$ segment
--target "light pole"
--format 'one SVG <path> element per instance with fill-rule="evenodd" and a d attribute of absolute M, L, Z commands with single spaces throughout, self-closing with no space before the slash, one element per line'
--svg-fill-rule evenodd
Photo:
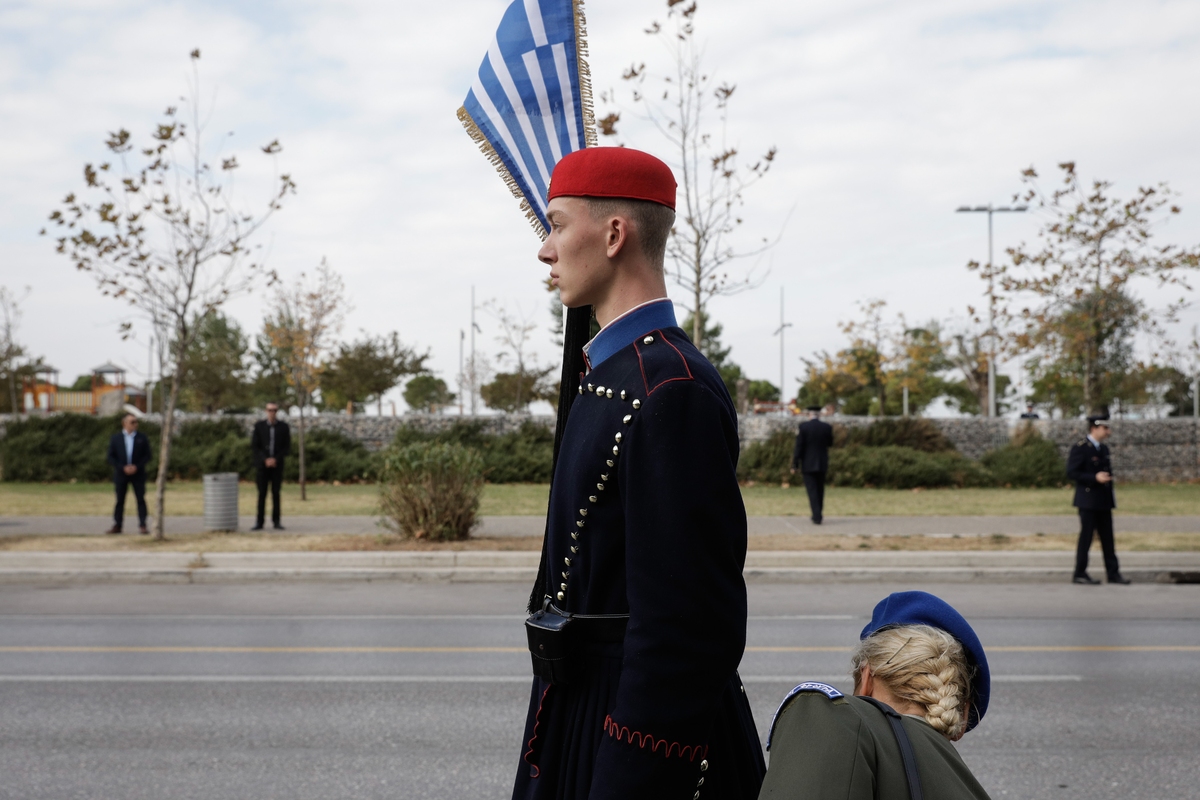
<path fill-rule="evenodd" d="M 993 214 L 1010 212 L 1015 213 L 1027 211 L 1028 205 L 994 207 L 990 203 L 985 206 L 960 206 L 955 213 L 987 213 L 988 225 L 988 260 L 987 265 L 988 293 L 988 327 L 987 331 L 988 341 L 988 398 L 986 416 L 994 418 L 996 415 L 996 390 L 995 359 L 996 339 L 994 317 L 995 305 L 993 265 Z"/>
<path fill-rule="evenodd" d="M 784 386 L 785 372 L 784 349 L 784 339 L 785 329 L 794 325 L 784 322 L 785 317 L 784 310 L 784 288 L 781 286 L 780 295 L 780 325 L 773 335 L 779 335 L 780 339 L 780 401 L 781 413 L 786 414 L 786 408 L 784 405 L 785 390 Z"/>

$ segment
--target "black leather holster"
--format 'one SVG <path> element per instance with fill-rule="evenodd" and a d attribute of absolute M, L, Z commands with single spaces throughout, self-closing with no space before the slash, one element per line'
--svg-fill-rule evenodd
<path fill-rule="evenodd" d="M 584 615 L 572 614 L 557 609 L 547 601 L 542 609 L 528 617 L 525 624 L 534 675 L 553 685 L 567 685 L 577 678 L 582 660 L 582 649 L 588 643 L 623 643 L 628 615 Z"/>

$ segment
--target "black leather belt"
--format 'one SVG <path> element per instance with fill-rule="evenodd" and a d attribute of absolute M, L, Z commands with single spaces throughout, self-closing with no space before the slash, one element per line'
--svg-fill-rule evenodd
<path fill-rule="evenodd" d="M 629 615 L 577 615 L 562 611 L 551 605 L 548 597 L 543 608 L 530 616 L 525 622 L 534 674 L 552 684 L 564 685 L 573 681 L 581 667 L 581 647 L 591 644 L 623 643 Z"/>
<path fill-rule="evenodd" d="M 577 637 L 577 641 L 604 643 L 623 643 L 629 618 L 629 614 L 613 614 L 593 615 L 573 614 L 559 610 L 551 604 L 548 608 L 553 612 L 570 618 L 572 634 Z"/>

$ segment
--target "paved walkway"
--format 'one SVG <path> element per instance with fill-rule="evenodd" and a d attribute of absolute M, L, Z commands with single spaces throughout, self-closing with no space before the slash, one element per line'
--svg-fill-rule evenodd
<path fill-rule="evenodd" d="M 913 535 L 951 536 L 1024 535 L 1078 532 L 1078 518 L 1073 515 L 1048 516 L 941 516 L 827 517 L 821 526 L 814 525 L 806 517 L 750 517 L 748 528 L 751 535 L 784 534 L 838 534 L 850 536 Z M 111 524 L 111 518 L 94 516 L 26 516 L 22 517 L 0 517 L 0 536 L 102 534 Z M 375 516 L 296 516 L 283 519 L 287 533 L 312 534 L 375 534 L 383 532 Z M 1118 532 L 1171 532 L 1200 533 L 1200 515 L 1177 516 L 1119 515 L 1114 522 Z M 545 524 L 543 516 L 485 516 L 473 534 L 480 537 L 541 536 Z M 176 534 L 203 532 L 203 518 L 198 516 L 174 516 L 167 519 L 167 531 Z M 254 522 L 252 516 L 239 518 L 239 531 L 248 531 Z M 136 533 L 136 521 L 126 520 L 126 533 Z"/>

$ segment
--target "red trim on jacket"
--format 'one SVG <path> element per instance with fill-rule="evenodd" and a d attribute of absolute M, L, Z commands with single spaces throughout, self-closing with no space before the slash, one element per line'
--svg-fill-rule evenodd
<path fill-rule="evenodd" d="M 678 742 L 670 742 L 665 739 L 657 739 L 650 734 L 634 731 L 627 727 L 618 725 L 609 714 L 604 721 L 604 732 L 620 741 L 626 741 L 630 744 L 635 744 L 642 749 L 648 748 L 653 752 L 659 752 L 661 747 L 666 758 L 675 755 L 693 762 L 698 755 L 702 758 L 707 756 L 708 745 L 684 745 Z"/>
<path fill-rule="evenodd" d="M 529 760 L 534 752 L 534 744 L 538 737 L 537 729 L 540 723 L 540 715 L 547 695 L 552 687 L 552 683 L 547 685 L 539 701 L 538 709 L 535 715 L 535 723 L 533 729 L 533 735 L 527 744 L 528 749 L 523 756 L 523 760 L 531 766 L 531 778 L 538 778 L 540 774 L 540 770 L 537 764 Z"/>

